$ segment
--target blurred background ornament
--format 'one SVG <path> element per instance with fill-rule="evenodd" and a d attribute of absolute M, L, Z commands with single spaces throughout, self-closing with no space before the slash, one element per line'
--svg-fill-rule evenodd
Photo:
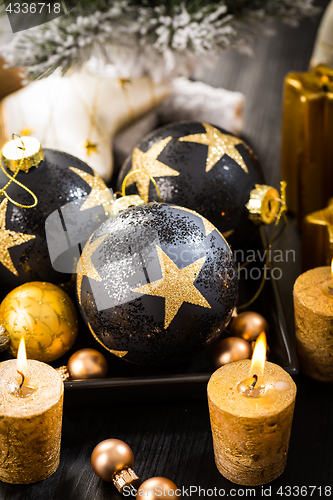
<path fill-rule="evenodd" d="M 79 350 L 72 354 L 67 363 L 67 366 L 63 366 L 57 369 L 58 372 L 63 380 L 80 380 L 104 378 L 107 376 L 108 367 L 106 359 L 100 352 L 90 348 L 85 348 Z"/>
<path fill-rule="evenodd" d="M 113 483 L 120 493 L 122 493 L 125 486 L 131 486 L 136 489 L 140 484 L 140 480 L 132 469 L 134 462 L 134 456 L 130 447 L 123 441 L 116 439 L 108 439 L 99 443 L 94 449 L 91 456 L 91 463 L 93 470 L 98 477 L 104 481 L 113 482 Z"/>
<path fill-rule="evenodd" d="M 328 204 L 329 199 L 333 194 L 333 122 L 333 70 L 326 66 L 321 65 L 306 73 L 290 73 L 285 77 L 284 95 L 281 162 L 282 168 L 282 177 L 287 183 L 287 208 L 297 216 L 297 223 L 301 227 L 304 216 L 321 209 Z"/>
<path fill-rule="evenodd" d="M 333 0 L 331 0 L 326 9 L 321 21 L 318 31 L 312 55 L 310 62 L 310 69 L 314 69 L 317 65 L 322 64 L 326 65 L 333 69 Z"/>
<path fill-rule="evenodd" d="M 46 362 L 50 362 L 60 357 L 72 347 L 76 339 L 78 331 L 78 321 L 76 311 L 72 301 L 64 291 L 51 283 L 39 282 L 32 282 L 20 286 L 11 291 L 0 304 L 0 323 L 5 329 L 4 334 L 9 337 L 10 341 L 6 349 L 16 358 L 18 347 L 21 337 L 25 338 L 26 349 L 28 358 Z"/>
<path fill-rule="evenodd" d="M 260 314 L 253 311 L 246 311 L 239 314 L 234 318 L 232 320 L 230 324 L 230 333 L 232 336 L 239 337 L 249 342 L 255 341 L 260 334 L 260 333 L 265 332 L 266 336 L 268 336 L 269 332 L 268 324 L 265 318 Z"/>
<path fill-rule="evenodd" d="M 252 350 L 251 345 L 247 341 L 242 338 L 236 337 L 231 336 L 226 338 L 219 343 L 214 350 L 213 359 L 215 367 L 218 368 L 226 364 L 245 359 L 250 359 L 252 354 Z"/>
<path fill-rule="evenodd" d="M 125 163 L 118 177 L 118 190 L 128 173 L 138 169 L 150 174 L 155 178 L 164 202 L 180 205 L 196 211 L 205 217 L 220 230 L 234 247 L 241 247 L 249 243 L 256 233 L 254 224 L 262 222 L 269 223 L 275 222 L 280 207 L 279 194 L 276 189 L 265 185 L 263 176 L 258 161 L 253 152 L 243 140 L 219 128 L 204 122 L 181 122 L 162 127 L 149 135 L 135 147 L 132 154 Z M 131 193 L 138 192 L 145 201 L 158 199 L 156 193 L 146 176 L 137 172 L 129 179 L 127 191 Z"/>
<path fill-rule="evenodd" d="M 3 148 L 3 169 L 0 173 L 0 186 L 4 187 L 13 173 L 20 169 L 13 182 L 5 189 L 12 202 L 5 197 L 0 203 L 0 273 L 2 298 L 17 285 L 32 281 L 48 281 L 58 284 L 70 281 L 71 273 L 75 271 L 73 255 L 64 257 L 68 267 L 57 267 L 50 258 L 49 249 L 51 254 L 59 247 L 70 252 L 74 249 L 77 253 L 76 265 L 80 255 L 76 240 L 83 246 L 93 230 L 107 218 L 108 211 L 113 200 L 112 195 L 100 177 L 88 165 L 76 158 L 63 152 L 51 150 L 42 151 L 38 140 L 28 137 L 9 140 Z M 49 232 L 47 244 L 45 226 L 46 220 L 53 213 L 55 224 Z M 31 141 L 39 145 L 28 160 L 27 156 Z M 35 201 L 31 194 L 33 193 L 38 202 L 34 208 L 25 208 Z M 88 231 L 88 236 L 82 241 L 83 234 Z M 67 219 L 74 220 L 71 226 Z"/>
<path fill-rule="evenodd" d="M 154 203 L 131 208 L 106 221 L 92 236 L 83 250 L 80 263 L 82 271 L 78 273 L 77 284 L 78 299 L 83 317 L 95 338 L 110 352 L 129 361 L 143 365 L 173 364 L 188 359 L 208 342 L 219 335 L 230 318 L 237 298 L 237 276 L 231 251 L 223 237 L 211 223 L 195 212 L 180 207 Z"/>
<path fill-rule="evenodd" d="M 318 267 L 330 265 L 333 258 L 333 198 L 330 198 L 328 206 L 321 210 L 312 213 L 306 216 L 303 221 L 302 232 L 302 272 Z"/>

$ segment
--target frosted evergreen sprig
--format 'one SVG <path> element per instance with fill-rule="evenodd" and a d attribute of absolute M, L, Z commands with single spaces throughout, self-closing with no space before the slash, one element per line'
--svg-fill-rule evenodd
<path fill-rule="evenodd" d="M 28 78 L 33 79 L 44 77 L 49 75 L 58 69 L 64 74 L 71 69 L 78 69 L 93 56 L 103 56 L 105 61 L 114 65 L 116 74 L 122 77 L 132 77 L 149 74 L 155 79 L 190 74 L 199 58 L 212 59 L 229 46 L 248 47 L 249 42 L 271 18 L 295 26 L 301 17 L 315 15 L 319 10 L 312 5 L 312 0 L 226 0 L 215 2 L 204 0 L 165 1 L 145 0 L 139 2 L 135 0 L 81 0 L 78 6 L 67 14 L 41 26 L 18 33 L 13 42 L 2 52 L 10 66 L 18 66 L 26 68 Z"/>

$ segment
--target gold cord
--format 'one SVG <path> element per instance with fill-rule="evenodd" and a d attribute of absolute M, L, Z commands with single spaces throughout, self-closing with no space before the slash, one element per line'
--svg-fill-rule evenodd
<path fill-rule="evenodd" d="M 26 186 L 17 180 L 16 177 L 19 172 L 24 161 L 24 156 L 20 161 L 17 169 L 12 176 L 4 169 L 2 161 L 3 153 L 2 154 L 3 147 L 0 152 L 0 165 L 1 169 L 6 176 L 10 179 L 4 187 L 0 189 L 0 199 L 4 195 L 11 203 L 22 208 L 33 208 L 38 204 L 38 200 L 35 194 Z M 17 202 L 10 197 L 6 191 L 7 187 L 13 182 L 25 190 L 33 197 L 34 201 L 33 205 L 23 205 Z M 18 134 L 12 134 L 12 138 L 18 137 L 21 141 L 22 145 L 22 151 L 24 152 L 25 149 L 24 144 L 21 138 Z"/>
<path fill-rule="evenodd" d="M 238 311 L 244 309 L 251 305 L 259 296 L 263 289 L 265 284 L 267 274 L 267 270 L 269 262 L 270 252 L 271 247 L 274 240 L 275 233 L 281 218 L 283 216 L 285 222 L 287 225 L 286 210 L 287 212 L 286 195 L 286 188 L 287 184 L 285 181 L 281 181 L 280 185 L 281 193 L 281 198 L 277 200 L 280 201 L 280 207 L 269 242 L 265 252 L 267 252 L 265 262 L 264 273 L 259 287 L 257 291 L 253 297 L 246 303 L 242 305 L 237 307 Z M 241 269 L 242 268 L 248 265 L 251 261 L 247 261 L 241 265 Z"/>
<path fill-rule="evenodd" d="M 123 181 L 121 189 L 122 191 L 122 196 L 123 196 L 127 195 L 125 193 L 127 180 L 133 175 L 137 173 L 141 173 L 148 176 L 150 180 L 153 184 L 157 192 L 159 200 L 159 202 L 162 202 L 160 191 L 154 178 L 145 172 L 141 170 L 138 169 L 128 173 L 125 177 Z"/>

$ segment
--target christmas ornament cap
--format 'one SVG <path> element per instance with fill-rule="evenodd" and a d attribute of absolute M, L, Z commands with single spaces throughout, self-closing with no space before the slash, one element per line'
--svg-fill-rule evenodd
<path fill-rule="evenodd" d="M 280 197 L 278 191 L 271 186 L 265 185 L 255 184 L 255 188 L 250 193 L 250 198 L 247 204 L 245 205 L 249 212 L 248 218 L 255 224 L 259 224 L 263 223 L 268 225 L 274 222 L 278 215 L 280 207 Z"/>
<path fill-rule="evenodd" d="M 12 138 L 4 144 L 2 151 L 2 155 L 4 159 L 5 166 L 12 171 L 15 172 L 18 168 L 27 173 L 31 167 L 38 167 L 39 163 L 44 160 L 44 154 L 40 143 L 35 137 L 21 137 L 16 134 L 13 134 Z"/>
<path fill-rule="evenodd" d="M 144 200 L 138 195 L 129 195 L 127 196 L 123 196 L 119 198 L 113 202 L 109 211 L 110 216 L 113 216 L 124 210 L 125 210 L 130 207 L 139 205 L 144 204 Z"/>

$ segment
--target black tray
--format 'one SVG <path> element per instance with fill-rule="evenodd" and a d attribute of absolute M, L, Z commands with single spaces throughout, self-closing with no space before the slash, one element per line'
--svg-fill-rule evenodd
<path fill-rule="evenodd" d="M 206 388 L 208 380 L 215 369 L 213 362 L 213 352 L 216 344 L 229 334 L 227 329 L 221 336 L 190 360 L 179 365 L 161 368 L 150 368 L 137 366 L 118 358 L 102 348 L 93 337 L 80 319 L 79 335 L 74 347 L 66 355 L 51 364 L 55 367 L 65 365 L 70 355 L 77 350 L 84 347 L 91 347 L 98 350 L 104 354 L 107 360 L 109 369 L 108 378 L 99 380 L 69 381 L 65 382 L 65 406 L 103 405 L 119 402 L 190 399 L 200 399 L 206 397 Z M 266 285 L 258 298 L 248 309 L 262 314 L 268 322 L 270 331 L 268 338 L 268 344 L 270 348 L 269 360 L 281 366 L 292 375 L 296 375 L 298 371 L 298 363 L 295 351 L 293 338 L 287 324 L 276 284 L 268 269 Z M 240 273 L 239 296 L 239 304 L 245 303 L 254 295 L 260 284 L 260 279 L 245 279 L 245 271 Z M 261 236 L 251 243 L 251 248 L 256 249 L 264 248 L 267 244 L 264 232 L 260 231 Z M 253 267 L 263 268 L 263 264 L 260 260 L 247 267 L 248 276 Z M 2 353 L 1 361 L 9 356 Z"/>

